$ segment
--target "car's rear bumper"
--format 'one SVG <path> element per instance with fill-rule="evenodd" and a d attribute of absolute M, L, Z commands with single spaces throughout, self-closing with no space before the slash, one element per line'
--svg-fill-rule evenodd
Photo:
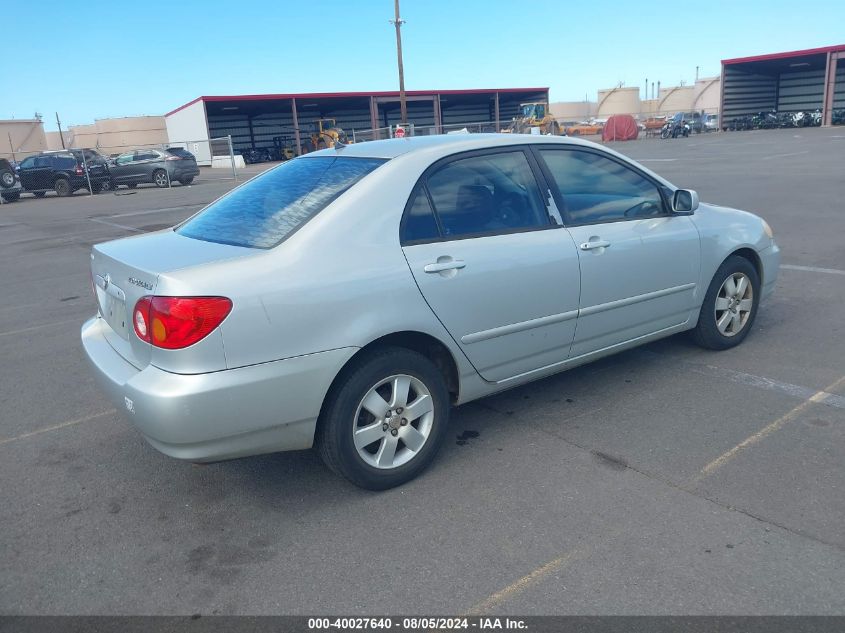
<path fill-rule="evenodd" d="M 170 456 L 191 461 L 214 461 L 264 453 L 312 447 L 316 422 L 325 395 L 336 374 L 357 349 L 343 348 L 235 369 L 194 375 L 175 374 L 150 366 L 140 370 L 126 361 L 113 349 L 104 336 L 103 329 L 109 327 L 100 317 L 94 317 L 83 325 L 81 334 L 83 346 L 99 384 L 113 404 L 121 410 L 155 448 Z"/>
<path fill-rule="evenodd" d="M 191 177 L 195 177 L 199 175 L 200 171 L 198 166 L 194 164 L 195 165 L 179 165 L 175 166 L 171 175 L 171 179 L 177 180 L 181 178 Z"/>

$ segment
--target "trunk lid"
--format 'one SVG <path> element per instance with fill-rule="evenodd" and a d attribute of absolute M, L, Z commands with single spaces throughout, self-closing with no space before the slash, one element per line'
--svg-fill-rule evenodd
<path fill-rule="evenodd" d="M 91 271 L 99 312 L 109 327 L 104 329 L 106 339 L 122 357 L 137 368 L 142 369 L 151 363 L 152 345 L 139 339 L 135 333 L 132 319 L 135 305 L 141 297 L 155 294 L 160 275 L 176 270 L 256 254 L 253 249 L 201 241 L 179 235 L 170 229 L 95 245 L 91 253 Z"/>

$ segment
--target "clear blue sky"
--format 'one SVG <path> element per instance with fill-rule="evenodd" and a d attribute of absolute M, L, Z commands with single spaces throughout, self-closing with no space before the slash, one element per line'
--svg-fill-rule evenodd
<path fill-rule="evenodd" d="M 172 0 L 157 3 L 87 0 L 83 2 L 6 2 L 0 18 L 4 52 L 13 58 L 18 70 L 0 80 L 0 118 L 30 118 L 35 111 L 43 113 L 47 129 L 55 129 L 54 112 L 59 111 L 64 125 L 90 123 L 96 118 L 164 113 L 200 95 L 325 91 L 392 90 L 398 87 L 391 0 L 224 1 Z M 845 1 L 825 0 L 806 2 L 771 0 L 675 2 L 582 2 L 498 0 L 402 0 L 404 62 L 407 89 L 439 89 L 550 86 L 553 101 L 595 99 L 596 90 L 618 84 L 642 86 L 646 77 L 671 85 L 693 81 L 697 65 L 702 76 L 718 75 L 722 58 L 727 58 L 845 43 Z M 678 20 L 669 18 L 676 8 Z"/>

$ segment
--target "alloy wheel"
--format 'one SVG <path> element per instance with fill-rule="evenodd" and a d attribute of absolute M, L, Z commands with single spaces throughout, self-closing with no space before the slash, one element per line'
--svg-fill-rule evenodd
<path fill-rule="evenodd" d="M 434 420 L 434 408 L 431 393 L 421 380 L 405 374 L 398 374 L 385 378 L 370 388 L 358 406 L 353 422 L 353 441 L 359 457 L 370 466 L 381 469 L 393 469 L 408 463 L 418 454 L 430 436 Z"/>
<path fill-rule="evenodd" d="M 716 298 L 714 313 L 718 330 L 724 336 L 731 337 L 736 335 L 743 330 L 748 322 L 754 304 L 753 289 L 750 279 L 746 274 L 739 272 L 728 276 L 721 286 Z"/>

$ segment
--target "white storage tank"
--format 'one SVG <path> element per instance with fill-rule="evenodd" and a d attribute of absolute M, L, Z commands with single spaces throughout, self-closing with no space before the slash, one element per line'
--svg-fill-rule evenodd
<path fill-rule="evenodd" d="M 598 90 L 598 97 L 597 118 L 605 118 L 611 115 L 618 114 L 626 114 L 637 115 L 640 111 L 640 87 L 619 87 L 617 88 Z"/>

